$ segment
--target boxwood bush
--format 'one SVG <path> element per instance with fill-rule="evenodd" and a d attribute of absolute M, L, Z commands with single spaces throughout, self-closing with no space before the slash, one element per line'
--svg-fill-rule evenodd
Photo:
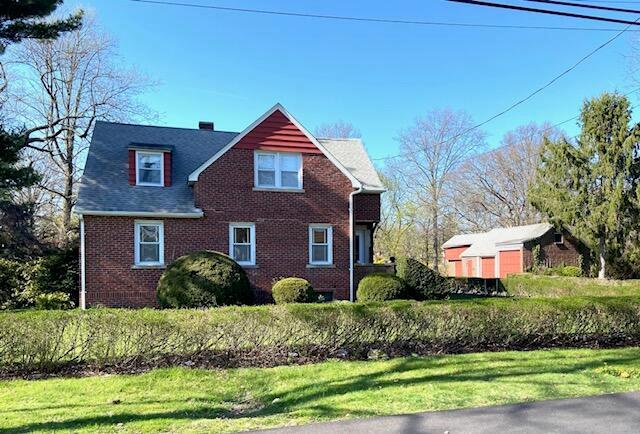
<path fill-rule="evenodd" d="M 228 307 L 204 309 L 152 310 L 99 309 L 56 311 L 17 311 L 0 313 L 0 376 L 20 375 L 82 369 L 134 371 L 145 368 L 183 364 L 207 367 L 260 366 L 315 361 L 336 357 L 364 360 L 371 350 L 391 356 L 418 354 L 422 355 L 479 351 L 516 350 L 558 347 L 606 347 L 640 345 L 640 297 L 588 298 L 529 299 L 487 299 L 468 301 L 398 301 L 379 303 L 292 304 L 250 307 Z"/>
<path fill-rule="evenodd" d="M 305 279 L 294 277 L 290 277 L 288 278 L 280 279 L 272 286 L 272 296 L 276 304 L 312 302 L 317 301 L 317 297 L 310 283 Z"/>
<path fill-rule="evenodd" d="M 359 302 L 384 301 L 400 299 L 406 298 L 406 288 L 404 282 L 398 277 L 392 274 L 380 273 L 376 273 L 364 276 L 359 282 L 356 295 Z"/>
<path fill-rule="evenodd" d="M 451 285 L 446 278 L 442 276 L 436 271 L 421 262 L 411 258 L 402 257 L 397 260 L 397 275 L 406 282 L 411 297 L 420 300 L 443 299 L 447 297 L 451 291 Z"/>
<path fill-rule="evenodd" d="M 160 306 L 178 308 L 195 308 L 232 305 L 250 304 L 253 296 L 247 275 L 240 265 L 228 256 L 218 252 L 208 251 L 201 251 L 182 256 L 169 265 L 161 277 L 157 288 L 157 298 Z"/>

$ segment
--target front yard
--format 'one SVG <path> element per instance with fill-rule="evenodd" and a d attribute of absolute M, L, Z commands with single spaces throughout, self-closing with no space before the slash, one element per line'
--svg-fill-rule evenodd
<path fill-rule="evenodd" d="M 357 362 L 331 361 L 312 365 L 220 370 L 207 370 L 184 368 L 159 369 L 137 375 L 119 375 L 78 378 L 55 378 L 34 381 L 12 380 L 0 382 L 0 432 L 45 432 L 58 431 L 89 432 L 228 432 L 343 418 L 364 417 L 581 396 L 623 391 L 640 390 L 640 348 L 605 350 L 554 350 L 527 352 L 502 352 Z"/>

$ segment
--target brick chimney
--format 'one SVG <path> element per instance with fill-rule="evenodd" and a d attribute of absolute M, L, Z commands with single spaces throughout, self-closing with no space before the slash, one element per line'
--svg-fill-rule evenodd
<path fill-rule="evenodd" d="M 199 124 L 199 129 L 202 130 L 208 130 L 213 131 L 214 129 L 214 122 L 208 121 L 200 121 Z"/>

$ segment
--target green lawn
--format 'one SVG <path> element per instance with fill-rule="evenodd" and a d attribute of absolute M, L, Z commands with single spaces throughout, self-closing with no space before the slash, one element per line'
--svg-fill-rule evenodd
<path fill-rule="evenodd" d="M 342 418 L 364 417 L 589 395 L 621 391 L 640 390 L 640 348 L 608 350 L 568 350 L 490 353 L 361 362 L 330 361 L 313 365 L 212 371 L 183 368 L 160 369 L 139 375 L 119 375 L 78 378 L 58 378 L 31 381 L 15 380 L 0 382 L 0 432 L 46 432 L 57 431 L 90 432 L 227 432 Z"/>
<path fill-rule="evenodd" d="M 613 280 L 609 279 L 603 280 L 591 278 L 537 275 L 524 273 L 520 274 L 510 275 L 506 278 L 501 280 L 507 293 L 512 296 L 531 297 L 555 297 L 578 296 L 640 296 L 640 280 Z"/>

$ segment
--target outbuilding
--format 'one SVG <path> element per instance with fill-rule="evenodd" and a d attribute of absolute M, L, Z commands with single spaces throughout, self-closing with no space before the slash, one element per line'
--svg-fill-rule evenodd
<path fill-rule="evenodd" d="M 559 229 L 548 223 L 540 223 L 531 225 L 493 229 L 487 232 L 456 235 L 443 244 L 446 275 L 453 277 L 465 277 L 487 279 L 503 278 L 510 274 L 523 272 L 529 270 L 534 264 L 534 246 L 539 246 L 540 255 L 539 259 L 545 267 L 554 267 L 563 265 L 584 266 L 584 262 L 580 258 L 585 258 L 588 252 L 584 244 L 574 237 L 564 227 Z"/>

